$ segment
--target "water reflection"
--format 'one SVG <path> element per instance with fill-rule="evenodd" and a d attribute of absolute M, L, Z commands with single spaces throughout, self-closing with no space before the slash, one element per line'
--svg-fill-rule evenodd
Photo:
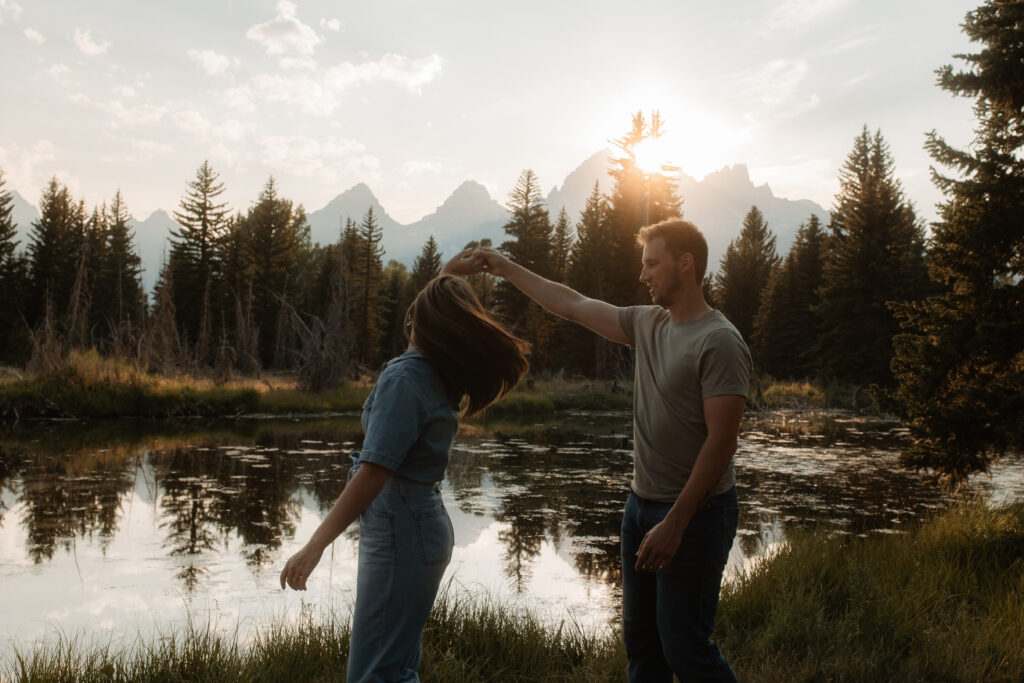
<path fill-rule="evenodd" d="M 0 616 L 0 628 L 31 633 L 38 620 L 75 625 L 69 614 L 84 614 L 80 623 L 91 623 L 98 613 L 115 625 L 128 614 L 178 615 L 196 600 L 211 602 L 220 613 L 256 614 L 261 606 L 288 608 L 295 600 L 350 601 L 357 545 L 356 529 L 337 542 L 323 565 L 319 586 L 304 597 L 280 593 L 274 587 L 281 558 L 305 540 L 340 492 L 350 463 L 347 454 L 360 444 L 357 417 L 319 421 L 203 423 L 188 426 L 117 424 L 23 428 L 0 436 L 0 599 L 25 608 Z M 451 510 L 457 545 L 450 573 L 454 585 L 532 604 L 547 604 L 556 619 L 568 609 L 585 624 L 605 623 L 618 612 L 619 524 L 632 470 L 630 418 L 628 414 L 566 414 L 539 424 L 467 425 L 460 432 L 442 492 Z M 839 533 L 897 533 L 908 520 L 949 502 L 949 496 L 920 475 L 900 468 L 896 450 L 905 433 L 895 424 L 833 415 L 811 424 L 783 415 L 758 417 L 747 423 L 737 456 L 737 477 L 741 503 L 740 536 L 730 561 L 733 573 L 782 542 L 792 525 L 820 525 Z M 976 486 L 1004 500 L 1024 496 L 1024 463 L 1010 458 Z"/>

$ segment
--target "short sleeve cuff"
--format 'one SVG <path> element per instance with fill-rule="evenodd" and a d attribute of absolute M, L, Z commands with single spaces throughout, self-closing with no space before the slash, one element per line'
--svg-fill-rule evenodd
<path fill-rule="evenodd" d="M 360 463 L 372 463 L 385 468 L 392 472 L 397 471 L 401 464 L 401 460 L 397 459 L 386 454 L 372 451 L 360 451 L 359 460 Z"/>
<path fill-rule="evenodd" d="M 703 399 L 727 395 L 735 395 L 747 398 L 748 387 L 744 385 L 723 385 L 714 387 L 709 389 L 705 389 L 702 393 Z"/>

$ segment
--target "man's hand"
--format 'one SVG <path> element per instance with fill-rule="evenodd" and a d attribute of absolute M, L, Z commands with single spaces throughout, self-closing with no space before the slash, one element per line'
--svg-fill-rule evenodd
<path fill-rule="evenodd" d="M 670 517 L 666 517 L 646 533 L 638 549 L 635 567 L 636 571 L 656 571 L 664 569 L 669 566 L 679 547 L 685 527 L 678 524 Z"/>

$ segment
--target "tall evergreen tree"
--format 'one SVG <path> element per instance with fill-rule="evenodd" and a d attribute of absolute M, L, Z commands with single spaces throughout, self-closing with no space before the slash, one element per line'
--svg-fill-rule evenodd
<path fill-rule="evenodd" d="M 383 307 L 382 315 L 383 331 L 378 360 L 383 361 L 397 356 L 404 352 L 408 344 L 405 323 L 405 315 L 411 301 L 410 294 L 414 289 L 410 286 L 412 278 L 405 264 L 392 259 L 386 265 L 383 272 L 383 289 L 382 293 Z"/>
<path fill-rule="evenodd" d="M 589 297 L 607 301 L 610 297 L 610 283 L 606 275 L 618 258 L 611 232 L 610 209 L 607 199 L 601 193 L 599 183 L 595 181 L 592 191 L 587 200 L 576 226 L 577 239 L 570 253 L 567 275 L 567 281 L 570 287 Z M 619 346 L 577 326 L 571 337 L 578 342 L 573 349 L 561 357 L 563 363 L 574 371 L 595 377 L 613 376 L 618 371 L 619 359 Z M 558 331 L 565 331 L 566 327 L 559 325 Z M 556 334 L 556 338 L 565 338 L 560 334 Z"/>
<path fill-rule="evenodd" d="M 926 146 L 934 161 L 953 170 L 958 178 L 933 171 L 933 179 L 945 196 L 931 241 L 929 273 L 938 292 L 921 302 L 896 307 L 904 332 L 895 339 L 896 355 L 892 365 L 899 383 L 895 398 L 902 421 L 910 428 L 914 443 L 903 455 L 910 464 L 932 468 L 957 480 L 986 469 L 990 461 L 1009 448 L 1024 448 L 1024 148 L 1024 2 L 990 0 L 966 15 L 963 30 L 973 42 L 982 44 L 981 52 L 956 56 L 966 61 L 969 69 L 957 72 L 949 64 L 937 71 L 939 86 L 957 96 L 975 98 L 976 135 L 967 150 L 954 149 L 934 131 L 928 134 Z"/>
<path fill-rule="evenodd" d="M 82 220 L 79 209 L 66 186 L 61 185 L 54 176 L 49 182 L 40 199 L 40 218 L 32 224 L 27 251 L 29 259 L 29 282 L 26 311 L 29 326 L 33 328 L 42 321 L 49 307 L 53 319 L 63 319 L 67 311 L 79 266 L 82 244 L 82 228 L 78 225 Z"/>
<path fill-rule="evenodd" d="M 303 245 L 308 239 L 308 229 L 303 211 L 294 209 L 292 202 L 279 196 L 273 177 L 267 181 L 256 202 L 248 211 L 244 220 L 244 232 L 248 246 L 248 258 L 253 270 L 252 287 L 253 291 L 252 311 L 263 367 L 286 364 L 289 323 L 281 321 L 282 307 L 296 305 L 302 291 L 297 267 Z"/>
<path fill-rule="evenodd" d="M 112 343 L 114 352 L 126 353 L 131 343 L 141 331 L 145 313 L 145 295 L 141 283 L 142 265 L 134 243 L 134 235 L 129 223 L 131 217 L 123 197 L 118 189 L 105 216 L 105 239 L 103 260 L 98 270 L 94 290 L 94 314 L 102 327 L 104 337 Z"/>
<path fill-rule="evenodd" d="M 512 238 L 502 243 L 500 250 L 513 261 L 545 277 L 552 277 L 551 247 L 552 227 L 536 175 L 532 170 L 527 169 L 521 173 L 515 186 L 509 196 L 508 208 L 511 215 L 503 230 Z M 499 312 L 521 337 L 530 342 L 533 348 L 531 366 L 539 370 L 546 367 L 546 341 L 551 322 L 538 306 L 516 288 L 503 280 L 498 283 L 496 294 L 496 306 Z"/>
<path fill-rule="evenodd" d="M 226 202 L 218 201 L 226 188 L 207 160 L 197 170 L 195 178 L 187 183 L 187 191 L 173 215 L 182 228 L 171 232 L 171 246 L 169 266 L 173 274 L 173 300 L 179 326 L 187 346 L 193 348 L 196 359 L 202 363 L 210 361 L 212 331 L 214 324 L 212 311 L 219 299 L 218 283 L 220 264 L 218 253 L 228 225 L 229 213 Z"/>
<path fill-rule="evenodd" d="M 644 224 L 651 224 L 667 219 L 680 217 L 682 202 L 677 193 L 675 182 L 666 171 L 674 170 L 666 166 L 662 172 L 646 172 L 637 165 L 636 149 L 644 140 L 660 138 L 666 130 L 659 112 L 653 112 L 649 119 L 639 110 L 633 115 L 631 129 L 622 137 L 611 142 L 620 155 L 612 159 L 611 175 L 614 183 L 609 202 L 608 218 L 613 252 L 616 256 L 609 264 L 605 276 L 608 281 L 608 301 L 617 305 L 629 305 L 647 302 L 647 293 L 638 280 L 637 275 L 641 257 L 641 248 L 636 244 L 635 235 Z"/>
<path fill-rule="evenodd" d="M 412 296 L 419 292 L 429 281 L 440 274 L 443 266 L 441 254 L 434 236 L 430 235 L 421 252 L 415 259 L 409 281 Z"/>
<path fill-rule="evenodd" d="M 373 364 L 379 355 L 379 343 L 383 330 L 383 268 L 382 263 L 383 249 L 380 245 L 382 232 L 370 207 L 354 234 L 353 259 L 351 267 L 352 276 L 350 288 L 352 305 L 351 317 L 356 333 L 356 358 L 365 365 Z M 344 253 L 346 245 L 343 240 L 342 248 Z"/>
<path fill-rule="evenodd" d="M 552 257 L 552 278 L 559 282 L 565 282 L 568 274 L 569 259 L 573 244 L 572 226 L 568 214 L 563 206 L 557 218 L 553 229 L 551 259 Z"/>
<path fill-rule="evenodd" d="M 812 214 L 807 223 L 801 226 L 783 264 L 775 270 L 764 289 L 754 326 L 752 353 L 755 363 L 760 369 L 777 377 L 806 378 L 813 375 L 816 366 L 813 352 L 818 332 L 818 322 L 814 310 L 819 302 L 818 291 L 822 283 L 822 270 L 825 247 L 825 234 L 817 216 Z"/>
<path fill-rule="evenodd" d="M 892 358 L 892 339 L 898 330 L 897 320 L 887 304 L 891 301 L 919 299 L 924 293 L 928 278 L 924 263 L 923 228 L 894 174 L 894 161 L 880 132 L 871 135 L 865 125 L 840 172 L 840 191 L 835 200 L 830 227 L 829 247 L 824 267 L 821 301 L 817 309 L 823 327 L 817 351 L 823 373 L 841 380 L 856 383 L 871 383 L 883 388 L 893 385 L 890 363 Z"/>
<path fill-rule="evenodd" d="M 27 262 L 18 252 L 17 227 L 13 220 L 13 197 L 6 189 L 6 180 L 0 168 L 0 362 L 15 362 L 25 359 L 27 343 L 26 329 L 23 321 L 27 274 Z"/>
<path fill-rule="evenodd" d="M 779 261 L 776 251 L 776 239 L 769 229 L 762 212 L 753 205 L 744 218 L 743 225 L 739 236 L 730 242 L 720 264 L 720 270 L 716 276 L 715 291 L 716 306 L 734 324 L 748 344 L 752 338 L 755 318 L 760 304 L 762 293 Z"/>

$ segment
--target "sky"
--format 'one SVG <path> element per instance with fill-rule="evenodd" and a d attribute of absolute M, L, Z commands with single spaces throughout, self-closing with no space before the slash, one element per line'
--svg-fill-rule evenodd
<path fill-rule="evenodd" d="M 272 175 L 281 195 L 314 211 L 356 183 L 366 182 L 393 218 L 408 224 L 435 210 L 464 180 L 480 181 L 503 204 L 523 169 L 534 169 L 545 189 L 559 185 L 580 163 L 628 130 L 633 111 L 659 111 L 666 124 L 665 159 L 696 178 L 727 165 L 746 163 L 754 183 L 768 183 L 776 196 L 814 200 L 828 209 L 838 188 L 837 174 L 862 126 L 880 130 L 892 148 L 897 176 L 922 217 L 931 220 L 941 196 L 931 183 L 923 135 L 932 128 L 958 147 L 969 143 L 974 123 L 970 103 L 935 86 L 935 70 L 945 64 L 962 65 L 953 54 L 976 51 L 959 29 L 964 17 L 980 0 L 810 0 L 485 2 L 464 0 L 343 2 L 320 0 L 179 0 L 171 4 L 133 0 L 0 0 L 0 165 L 9 185 L 34 204 L 53 175 L 92 207 L 120 192 L 139 220 L 157 209 L 174 210 L 204 159 L 220 174 L 230 208 L 246 211 Z"/>

